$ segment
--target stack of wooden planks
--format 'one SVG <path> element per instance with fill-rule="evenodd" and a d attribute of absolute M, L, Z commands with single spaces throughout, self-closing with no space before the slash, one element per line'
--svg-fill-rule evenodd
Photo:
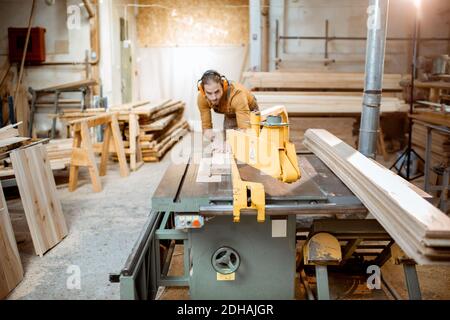
<path fill-rule="evenodd" d="M 183 113 L 185 108 L 185 102 L 169 99 L 165 99 L 155 103 L 145 103 L 129 110 L 125 110 L 121 107 L 112 108 L 120 111 L 119 119 L 123 124 L 122 129 L 126 138 L 125 145 L 131 145 L 130 134 L 130 128 L 127 111 L 132 113 L 138 116 L 139 129 L 139 142 L 143 161 L 149 162 L 160 161 L 171 147 L 182 137 L 189 131 L 189 126 L 187 122 L 183 117 Z"/>
<path fill-rule="evenodd" d="M 13 149 L 17 148 L 25 144 L 31 138 L 23 137 L 19 137 L 19 131 L 16 127 L 21 124 L 19 123 L 10 125 L 0 128 L 0 159 L 7 157 L 8 152 Z"/>
<path fill-rule="evenodd" d="M 305 134 L 305 145 L 321 159 L 351 190 L 364 204 L 372 214 L 409 257 L 413 259 L 419 264 L 450 264 L 450 218 L 419 195 L 411 184 L 397 175 L 365 156 L 325 130 L 319 129 L 309 129 Z"/>
<path fill-rule="evenodd" d="M 0 129 L 0 160 L 2 160 L 2 164 L 0 166 L 0 177 L 14 176 L 14 171 L 11 165 L 11 162 L 9 158 L 11 152 L 16 149 L 35 143 L 40 142 L 46 143 L 49 140 L 31 139 L 27 137 L 19 136 L 20 132 L 19 127 L 20 129 L 21 122 L 15 124 L 6 126 Z M 49 156 L 50 163 L 52 170 L 57 170 L 66 168 L 70 162 L 70 157 L 72 149 L 72 139 L 60 139 L 58 140 L 52 140 L 46 144 L 47 152 Z"/>
<path fill-rule="evenodd" d="M 345 114 L 349 115 L 356 114 L 361 114 L 362 110 L 362 96 L 340 95 L 323 95 L 319 93 L 315 95 L 305 95 L 300 92 L 293 93 L 279 92 L 254 92 L 256 99 L 261 110 L 276 105 L 284 105 L 290 116 L 317 115 L 322 115 Z M 399 99 L 394 97 L 383 97 L 381 104 L 380 113 L 393 112 L 408 112 L 409 106 Z"/>
<path fill-rule="evenodd" d="M 66 112 L 58 117 L 62 120 L 70 122 L 82 118 L 90 116 L 94 113 L 98 115 L 103 113 L 114 112 L 118 114 L 119 125 L 124 139 L 125 155 L 130 159 L 131 169 L 137 170 L 140 154 L 143 161 L 153 162 L 161 160 L 167 151 L 183 136 L 189 131 L 189 126 L 187 122 L 183 117 L 183 113 L 185 108 L 185 103 L 181 101 L 169 99 L 163 99 L 159 101 L 151 102 L 146 100 L 133 102 L 121 105 L 113 106 L 107 111 L 103 110 L 84 112 Z M 101 152 L 101 143 L 94 143 L 93 147 L 96 152 Z M 110 151 L 114 152 L 114 148 L 111 144 Z M 115 158 L 114 153 L 111 157 Z"/>
<path fill-rule="evenodd" d="M 332 90 L 356 90 L 361 92 L 364 88 L 364 83 L 365 77 L 364 73 L 333 73 L 329 72 L 325 73 L 309 72 L 278 72 L 246 72 L 243 76 L 244 82 L 251 88 L 255 90 L 286 89 L 309 90 L 314 89 L 320 89 L 324 88 Z M 399 83 L 401 79 L 401 74 L 383 74 L 383 91 L 390 91 L 401 92 L 402 89 Z"/>

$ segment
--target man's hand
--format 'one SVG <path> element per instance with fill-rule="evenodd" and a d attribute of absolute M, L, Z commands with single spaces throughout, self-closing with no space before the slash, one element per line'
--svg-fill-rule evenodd
<path fill-rule="evenodd" d="M 203 133 L 203 139 L 204 139 L 209 142 L 212 142 L 214 140 L 215 136 L 213 129 L 205 129 Z"/>

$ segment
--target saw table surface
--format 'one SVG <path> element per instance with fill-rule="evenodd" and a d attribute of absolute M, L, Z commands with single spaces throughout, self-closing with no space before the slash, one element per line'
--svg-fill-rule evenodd
<path fill-rule="evenodd" d="M 246 164 L 238 164 L 240 175 L 243 180 L 263 183 L 266 196 L 266 215 L 277 215 L 296 214 L 333 216 L 341 218 L 358 218 L 365 217 L 367 210 L 359 200 L 319 158 L 312 154 L 297 155 L 302 174 L 301 179 L 292 184 L 285 183 L 266 175 Z M 152 198 L 152 209 L 156 211 L 169 211 L 181 213 L 189 213 L 196 212 L 214 215 L 232 214 L 232 202 L 233 198 L 231 174 L 223 175 L 220 182 L 197 182 L 198 164 L 190 162 L 182 164 L 173 164 L 168 168 Z M 251 210 L 242 210 L 243 214 L 256 213 Z"/>

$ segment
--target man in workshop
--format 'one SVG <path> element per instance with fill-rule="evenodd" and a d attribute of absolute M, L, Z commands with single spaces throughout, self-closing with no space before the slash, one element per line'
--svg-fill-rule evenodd
<path fill-rule="evenodd" d="M 224 76 L 213 70 L 208 70 L 202 76 L 197 85 L 199 92 L 197 102 L 201 117 L 203 134 L 206 139 L 212 141 L 215 137 L 212 129 L 211 108 L 217 113 L 224 114 L 224 131 L 228 129 L 243 129 L 250 128 L 250 112 L 259 110 L 256 99 L 252 93 L 240 83 L 230 81 Z"/>

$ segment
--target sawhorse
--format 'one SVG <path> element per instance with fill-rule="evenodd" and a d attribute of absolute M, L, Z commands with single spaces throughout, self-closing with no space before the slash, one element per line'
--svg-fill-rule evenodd
<path fill-rule="evenodd" d="M 77 120 L 71 121 L 70 125 L 73 132 L 73 147 L 70 170 L 69 181 L 69 191 L 74 191 L 77 187 L 79 167 L 87 167 L 92 181 L 94 192 L 99 192 L 103 189 L 99 177 L 106 175 L 108 156 L 109 158 L 109 144 L 111 139 L 113 140 L 115 149 L 119 162 L 121 176 L 125 177 L 129 175 L 128 165 L 126 160 L 123 142 L 118 122 L 116 113 L 108 113 L 97 116 L 94 116 Z M 102 146 L 100 169 L 98 170 L 95 159 L 94 152 L 91 140 L 89 129 L 100 125 L 104 125 L 104 138 Z"/>

